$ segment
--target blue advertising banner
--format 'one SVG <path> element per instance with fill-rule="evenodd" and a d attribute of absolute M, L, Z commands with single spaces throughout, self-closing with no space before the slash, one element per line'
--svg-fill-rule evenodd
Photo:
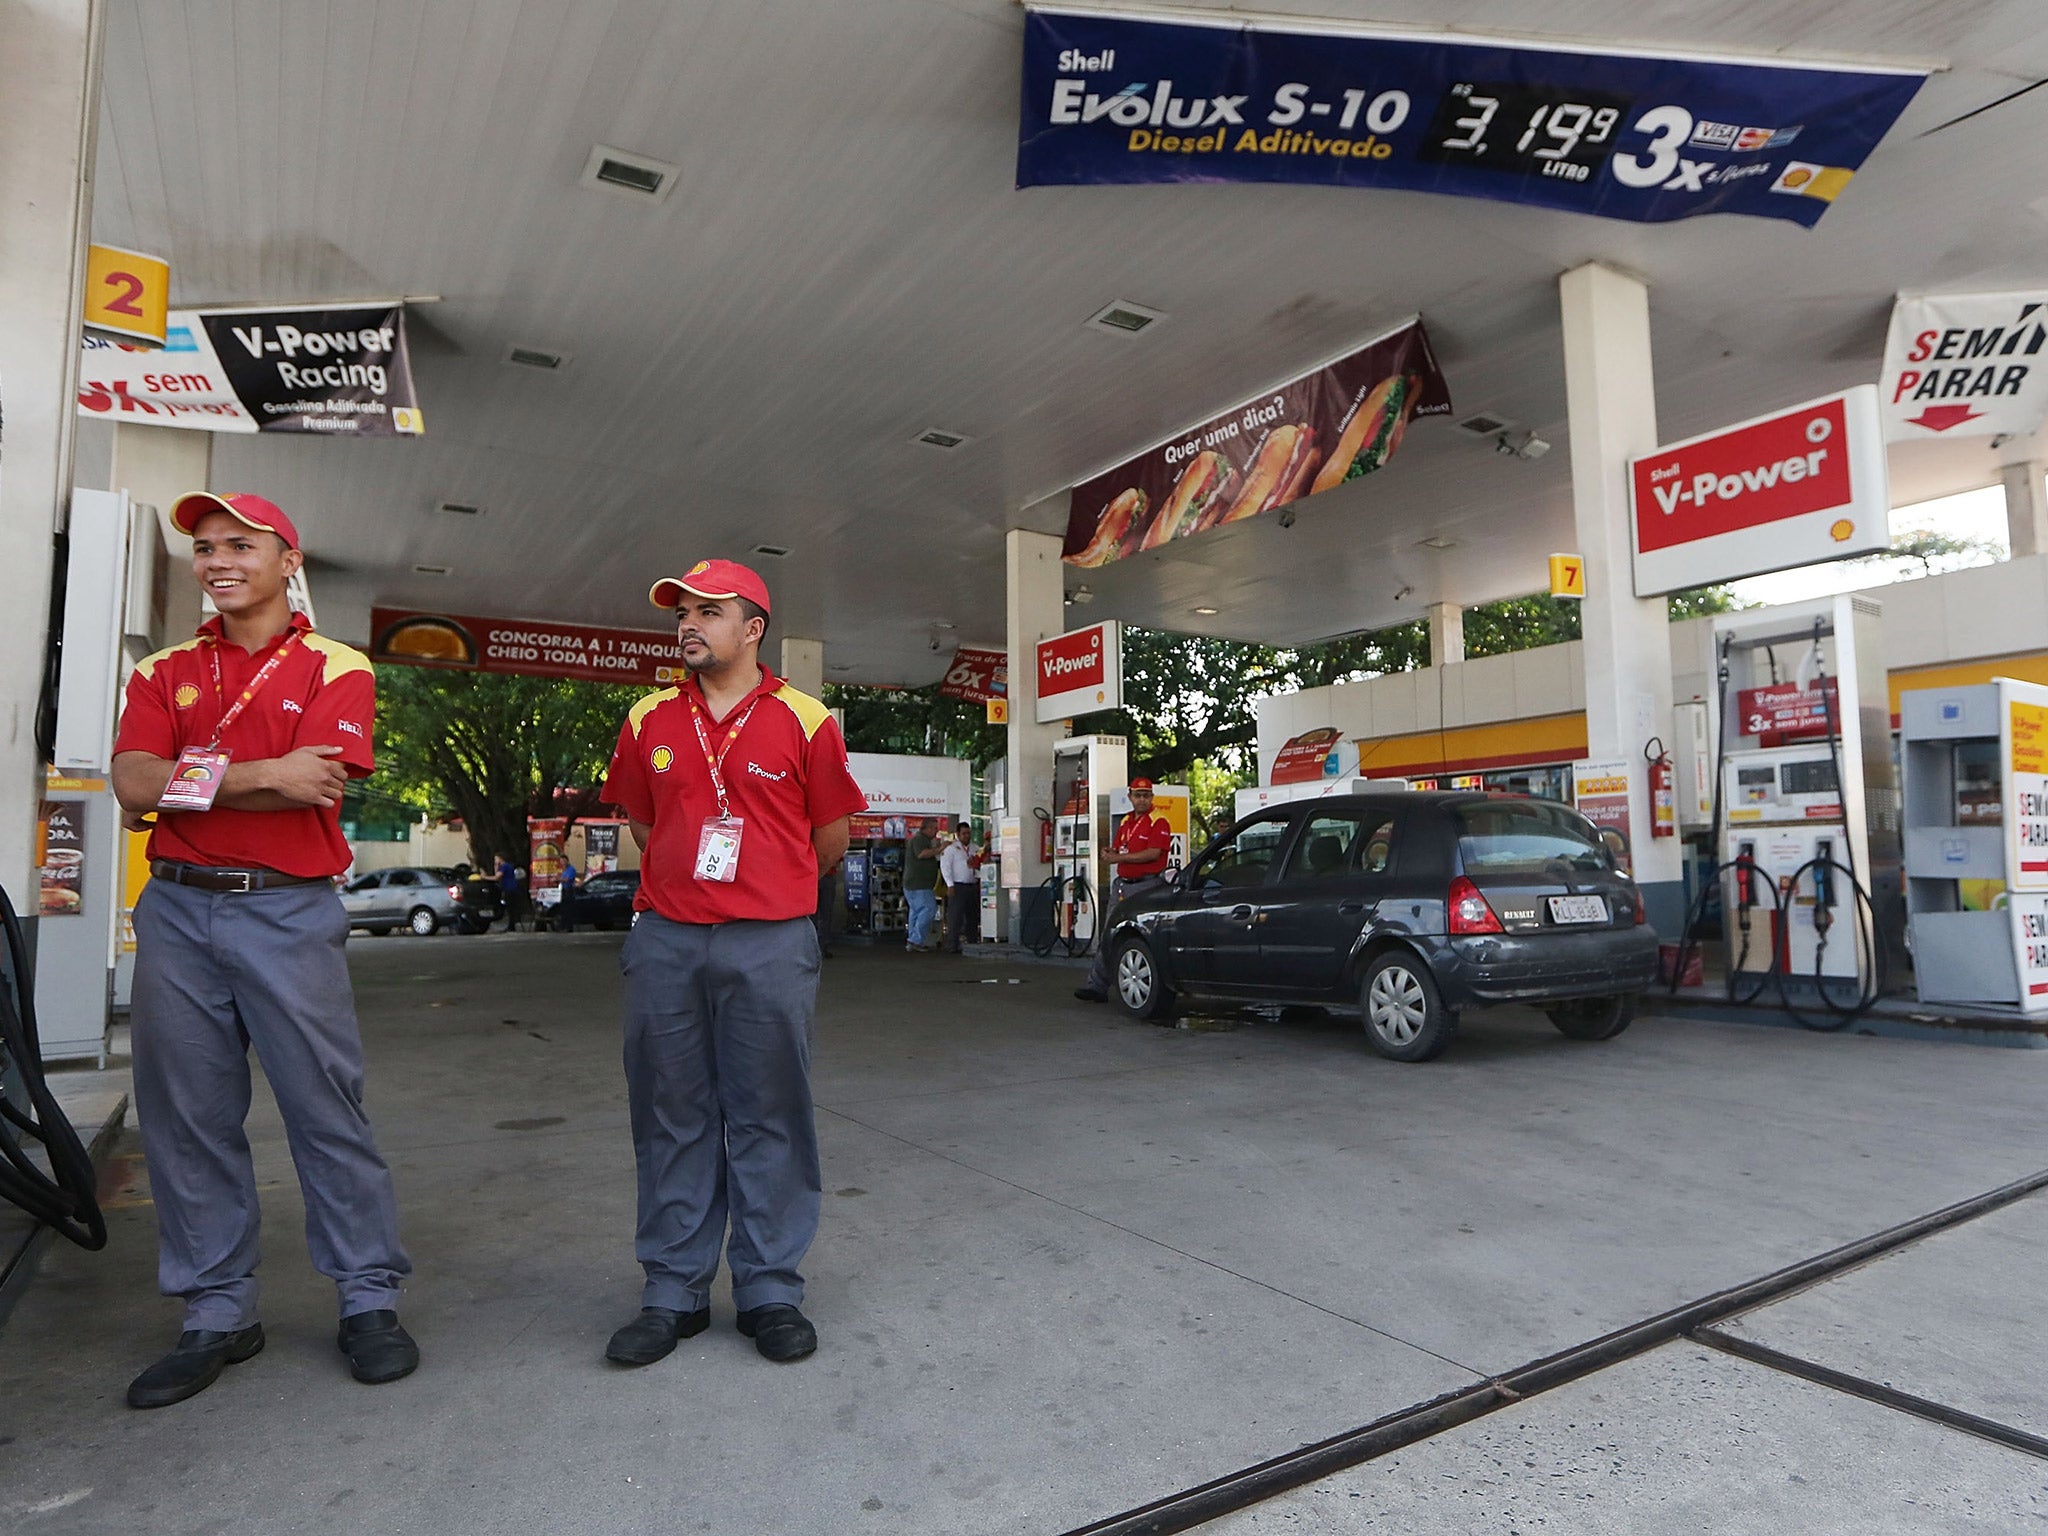
<path fill-rule="evenodd" d="M 1691 57 L 1317 28 L 1036 9 L 1026 14 L 1018 186 L 1190 182 L 1278 182 L 1390 188 L 1518 202 L 1646 223 L 1733 212 L 1814 225 L 1916 94 L 1926 71 Z"/>

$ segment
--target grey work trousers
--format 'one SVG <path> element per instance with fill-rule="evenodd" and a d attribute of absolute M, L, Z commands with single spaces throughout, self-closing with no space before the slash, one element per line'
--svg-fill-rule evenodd
<path fill-rule="evenodd" d="M 1164 875 L 1150 875 L 1131 880 L 1113 876 L 1111 884 L 1111 900 L 1104 912 L 1099 915 L 1096 930 L 1096 949 L 1086 985 L 1089 989 L 1108 995 L 1112 982 L 1108 941 L 1118 906 L 1128 898 L 1161 888 L 1166 884 Z"/>
<path fill-rule="evenodd" d="M 341 1316 L 394 1307 L 410 1263 L 400 1243 L 394 1189 L 363 1106 L 363 1056 L 344 953 L 348 919 L 334 890 L 325 882 L 244 893 L 211 892 L 156 879 L 145 887 L 134 913 L 137 948 L 131 1009 L 134 1095 L 158 1221 L 160 1290 L 185 1300 L 184 1328 L 233 1331 L 257 1321 L 260 1204 L 245 1121 L 253 1093 L 247 1053 L 252 1043 L 280 1110 L 303 1195 L 307 1244 L 315 1268 L 336 1282 Z"/>
<path fill-rule="evenodd" d="M 979 883 L 964 882 L 949 885 L 941 947 L 948 953 L 961 953 L 963 938 L 970 928 L 976 926 L 980 892 Z"/>
<path fill-rule="evenodd" d="M 801 1263 L 817 1233 L 822 1177 L 808 1073 L 821 955 L 811 918 L 686 925 L 643 911 L 621 952 L 627 994 L 623 1047 L 637 1169 L 638 1207 L 636 1254 L 645 1272 L 642 1305 L 686 1312 L 705 1307 L 723 1246 L 738 1310 L 803 1301 Z"/>

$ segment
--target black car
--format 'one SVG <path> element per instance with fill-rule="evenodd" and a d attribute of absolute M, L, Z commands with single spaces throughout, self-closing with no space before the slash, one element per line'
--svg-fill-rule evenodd
<path fill-rule="evenodd" d="M 1577 1039 L 1607 1039 L 1624 1030 L 1657 965 L 1657 936 L 1645 925 L 1640 895 L 1591 824 L 1566 805 L 1527 797 L 1472 793 L 1397 793 L 1318 798 L 1275 808 L 1240 821 L 1205 847 L 1170 888 L 1127 901 L 1113 914 L 1108 937 L 1114 997 L 1134 1017 L 1164 1018 L 1187 996 L 1355 1007 L 1361 1011 L 1369 1044 L 1397 1061 L 1428 1061 L 1446 1049 L 1462 1010 L 1505 1002 L 1543 1007 L 1559 1030 Z"/>
<path fill-rule="evenodd" d="M 633 920 L 633 904 L 640 888 L 641 876 L 639 870 L 620 870 L 599 873 L 579 882 L 572 894 L 554 906 L 548 914 L 549 925 L 555 932 L 570 932 L 580 926 L 607 931 L 630 926 Z"/>

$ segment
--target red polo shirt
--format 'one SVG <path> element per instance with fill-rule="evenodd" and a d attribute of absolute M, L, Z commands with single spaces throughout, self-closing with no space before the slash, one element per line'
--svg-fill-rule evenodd
<path fill-rule="evenodd" d="M 1134 812 L 1125 816 L 1119 825 L 1111 849 L 1117 852 L 1156 850 L 1156 857 L 1148 860 L 1124 862 L 1113 867 L 1117 877 L 1127 880 L 1135 880 L 1162 873 L 1166 868 L 1172 841 L 1171 827 L 1163 816 L 1143 817 Z"/>
<path fill-rule="evenodd" d="M 720 720 L 713 721 L 696 678 L 648 696 L 633 707 L 621 731 L 601 796 L 653 830 L 644 854 L 637 907 L 685 924 L 808 917 L 817 906 L 818 872 L 812 830 L 866 809 L 866 798 L 853 779 L 838 726 L 823 704 L 785 684 L 763 667 L 759 686 Z M 714 751 L 721 751 L 730 813 L 743 821 L 737 878 L 730 882 L 699 880 L 694 874 L 703 823 L 719 814 L 718 800 L 691 708 L 693 699 L 704 712 L 705 733 Z M 746 721 L 728 749 L 725 736 L 743 715 Z"/>
<path fill-rule="evenodd" d="M 299 642 L 223 736 L 221 745 L 236 763 L 276 758 L 307 745 L 341 746 L 340 761 L 352 778 L 372 772 L 375 695 L 373 668 L 362 652 L 314 633 L 303 614 L 294 613 L 288 630 Z M 282 634 L 252 653 L 224 640 L 218 615 L 201 626 L 196 639 L 157 653 L 139 663 L 129 680 L 114 752 L 140 751 L 173 761 L 186 746 L 206 746 L 227 709 L 286 637 Z M 204 812 L 159 812 L 147 852 L 153 858 L 224 868 L 266 868 L 293 875 L 330 876 L 344 872 L 351 860 L 336 807 L 254 812 L 221 807 Z M 211 658 L 220 662 L 220 684 L 217 692 Z"/>

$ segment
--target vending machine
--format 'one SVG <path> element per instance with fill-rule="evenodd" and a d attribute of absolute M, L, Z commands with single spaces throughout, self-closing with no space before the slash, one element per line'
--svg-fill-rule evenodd
<path fill-rule="evenodd" d="M 1769 974 L 1792 996 L 1804 988 L 1832 1001 L 1872 990 L 1901 928 L 1898 796 L 1889 744 L 1889 704 L 1881 651 L 1881 605 L 1864 596 L 1844 595 L 1769 609 L 1767 613 L 1718 615 L 1712 623 L 1720 678 L 1719 790 L 1722 834 L 1719 853 L 1731 972 Z"/>

